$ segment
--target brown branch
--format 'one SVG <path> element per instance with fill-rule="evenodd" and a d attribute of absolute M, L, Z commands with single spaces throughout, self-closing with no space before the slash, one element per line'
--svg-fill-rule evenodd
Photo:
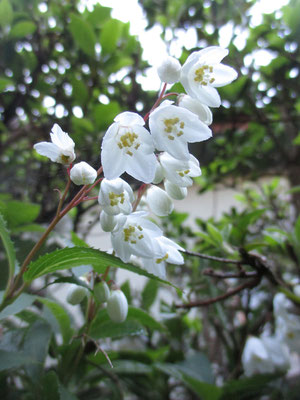
<path fill-rule="evenodd" d="M 225 293 L 216 297 L 210 299 L 204 300 L 200 300 L 184 304 L 178 304 L 174 306 L 177 308 L 189 308 L 207 306 L 215 303 L 219 301 L 223 301 L 232 296 L 244 290 L 245 289 L 251 289 L 255 287 L 260 283 L 262 276 L 258 275 L 256 275 L 256 277 L 236 287 L 237 288 L 230 289 Z"/>
<path fill-rule="evenodd" d="M 218 272 L 210 268 L 211 269 L 206 269 L 202 271 L 203 275 L 209 276 L 220 279 L 237 278 L 247 278 L 254 277 L 258 275 L 258 273 L 254 271 L 250 272 L 249 272 L 242 270 L 240 272 L 234 273 L 226 273 Z"/>
<path fill-rule="evenodd" d="M 194 252 L 188 251 L 184 251 L 183 253 L 188 255 L 195 256 L 200 258 L 223 263 L 237 264 L 241 264 L 241 262 L 240 260 L 236 260 L 224 258 L 212 256 L 206 254 Z"/>

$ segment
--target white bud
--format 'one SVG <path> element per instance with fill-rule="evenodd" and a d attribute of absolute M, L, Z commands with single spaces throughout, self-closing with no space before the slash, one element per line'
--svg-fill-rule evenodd
<path fill-rule="evenodd" d="M 300 297 L 300 285 L 299 284 L 295 286 L 294 286 L 293 290 L 296 296 Z"/>
<path fill-rule="evenodd" d="M 213 119 L 212 114 L 208 106 L 203 104 L 198 100 L 187 95 L 183 94 L 181 94 L 178 98 L 178 105 L 188 110 L 197 115 L 199 119 L 207 125 L 211 124 Z"/>
<path fill-rule="evenodd" d="M 159 184 L 164 178 L 164 171 L 160 162 L 158 160 L 156 166 L 155 176 L 152 182 L 154 184 Z"/>
<path fill-rule="evenodd" d="M 108 286 L 106 282 L 105 281 L 101 281 L 101 282 L 96 283 L 94 287 L 94 295 L 97 300 L 99 303 L 103 303 L 107 301 L 110 295 L 110 291 Z"/>
<path fill-rule="evenodd" d="M 66 298 L 68 303 L 72 305 L 76 305 L 81 303 L 87 295 L 88 294 L 88 290 L 85 288 L 81 286 L 74 285 L 70 285 L 72 286 L 70 287 Z"/>
<path fill-rule="evenodd" d="M 185 187 L 181 187 L 167 180 L 165 180 L 164 185 L 166 191 L 171 198 L 176 200 L 180 200 L 184 199 L 187 195 L 187 188 Z"/>
<path fill-rule="evenodd" d="M 93 168 L 87 163 L 83 161 L 74 165 L 70 172 L 70 177 L 73 183 L 77 185 L 86 185 L 94 183 L 97 177 L 97 171 Z"/>
<path fill-rule="evenodd" d="M 100 223 L 103 230 L 103 231 L 108 232 L 112 232 L 116 226 L 118 222 L 118 218 L 115 216 L 107 214 L 104 210 L 100 214 Z"/>
<path fill-rule="evenodd" d="M 172 200 L 166 192 L 158 187 L 153 185 L 148 189 L 147 194 L 147 202 L 149 206 L 153 213 L 159 216 L 167 216 L 173 211 L 174 207 Z"/>
<path fill-rule="evenodd" d="M 157 68 L 158 75 L 162 82 L 168 83 L 171 84 L 179 81 L 180 77 L 181 70 L 181 66 L 178 60 L 170 56 L 167 56 L 163 61 L 161 65 Z"/>
<path fill-rule="evenodd" d="M 122 291 L 120 290 L 116 290 L 111 293 L 111 294 L 107 301 L 107 311 L 109 316 L 112 321 L 119 323 L 124 322 L 127 316 L 128 312 L 128 303 L 126 297 Z"/>

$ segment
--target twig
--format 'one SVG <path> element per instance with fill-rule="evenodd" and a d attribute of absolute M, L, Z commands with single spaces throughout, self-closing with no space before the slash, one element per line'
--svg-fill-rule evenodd
<path fill-rule="evenodd" d="M 234 273 L 226 273 L 218 272 L 212 269 L 206 269 L 202 271 L 203 275 L 209 276 L 220 279 L 237 278 L 245 278 L 254 277 L 258 275 L 258 273 L 254 271 L 249 272 L 242 270 L 240 272 Z"/>
<path fill-rule="evenodd" d="M 223 263 L 237 264 L 241 264 L 241 260 L 236 260 L 212 256 L 206 254 L 194 252 L 188 251 L 184 251 L 183 253 L 188 255 L 195 256 L 200 258 Z"/>
<path fill-rule="evenodd" d="M 201 300 L 184 304 L 178 304 L 174 306 L 177 308 L 189 308 L 207 306 L 216 303 L 216 302 L 225 300 L 230 297 L 242 291 L 247 288 L 250 289 L 256 286 L 260 283 L 262 276 L 258 275 L 255 278 L 248 281 L 236 287 L 237 288 L 230 289 L 225 293 L 216 297 L 209 299 L 205 300 Z"/>

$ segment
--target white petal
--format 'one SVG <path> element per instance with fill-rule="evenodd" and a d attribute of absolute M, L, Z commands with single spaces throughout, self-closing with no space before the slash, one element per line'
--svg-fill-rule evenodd
<path fill-rule="evenodd" d="M 104 176 L 108 179 L 113 179 L 117 178 L 125 171 L 126 167 L 126 160 L 122 157 L 122 153 L 115 143 L 111 143 L 110 147 L 108 142 L 103 144 L 102 148 L 101 157 L 101 161 L 103 169 Z"/>
<path fill-rule="evenodd" d="M 199 86 L 196 98 L 203 103 L 210 107 L 219 107 L 221 104 L 221 99 L 219 94 L 215 88 L 214 87 L 207 85 L 209 86 Z"/>
<path fill-rule="evenodd" d="M 220 63 L 223 58 L 228 55 L 229 51 L 228 50 L 218 46 L 211 46 L 199 51 L 198 56 L 199 56 L 199 60 L 205 64 L 211 65 Z"/>
<path fill-rule="evenodd" d="M 38 143 L 33 146 L 36 151 L 41 155 L 48 157 L 51 161 L 56 162 L 59 158 L 61 155 L 61 149 L 56 145 L 52 143 L 45 142 L 42 142 Z"/>
<path fill-rule="evenodd" d="M 62 130 L 58 124 L 54 124 L 54 125 L 50 134 L 52 142 L 58 146 L 64 149 L 68 149 L 70 150 L 74 149 L 75 144 L 74 142 L 67 133 Z"/>
<path fill-rule="evenodd" d="M 156 158 L 154 153 L 150 154 L 146 154 L 146 155 L 141 152 L 136 151 L 133 157 L 128 156 L 126 170 L 128 174 L 132 176 L 136 179 L 141 181 L 145 183 L 150 183 L 154 179 L 156 166 Z"/>
<path fill-rule="evenodd" d="M 139 125 L 143 126 L 145 123 L 144 119 L 139 115 L 137 113 L 131 112 L 123 112 L 115 117 L 114 121 L 117 122 L 118 122 L 122 125 L 126 126 Z"/>
<path fill-rule="evenodd" d="M 215 80 L 212 84 L 213 87 L 221 87 L 226 85 L 230 83 L 237 78 L 238 75 L 236 71 L 231 67 L 226 65 L 220 64 L 213 67 L 213 76 Z"/>
<path fill-rule="evenodd" d="M 167 180 L 165 180 L 164 185 L 165 188 L 170 197 L 176 200 L 183 200 L 187 195 L 187 188 L 185 187 L 180 187 Z"/>

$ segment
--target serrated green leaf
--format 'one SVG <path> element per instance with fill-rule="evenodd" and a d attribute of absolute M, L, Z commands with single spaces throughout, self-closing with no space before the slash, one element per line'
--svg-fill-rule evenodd
<path fill-rule="evenodd" d="M 161 279 L 136 266 L 130 264 L 126 264 L 116 257 L 95 249 L 79 247 L 60 249 L 48 254 L 41 256 L 38 260 L 31 263 L 24 275 L 24 281 L 29 282 L 39 277 L 56 271 L 68 269 L 84 265 L 91 265 L 97 273 L 104 273 L 107 267 L 120 268 L 139 274 L 174 287 L 171 283 Z"/>
<path fill-rule="evenodd" d="M 34 33 L 37 27 L 38 26 L 34 23 L 30 21 L 22 21 L 20 22 L 19 22 L 14 25 L 13 26 L 10 33 L 10 36 L 16 38 L 21 38 Z"/>
<path fill-rule="evenodd" d="M 1 214 L 0 215 L 0 236 L 7 256 L 9 272 L 8 277 L 8 281 L 10 282 L 14 274 L 16 261 L 16 256 L 14 247 L 13 243 L 10 238 L 9 232 L 6 227 L 6 224 Z"/>
<path fill-rule="evenodd" d="M 95 54 L 95 49 L 96 39 L 95 34 L 91 26 L 84 20 L 82 16 L 81 17 L 75 14 L 70 14 L 70 22 L 68 27 L 74 40 L 80 49 L 88 55 L 93 57 Z"/>

